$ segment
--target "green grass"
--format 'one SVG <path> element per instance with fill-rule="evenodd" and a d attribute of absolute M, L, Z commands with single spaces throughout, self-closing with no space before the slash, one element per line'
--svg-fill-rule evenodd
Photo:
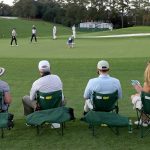
<path fill-rule="evenodd" d="M 139 37 L 137 38 L 121 38 L 99 39 L 76 39 L 75 42 L 75 48 L 71 49 L 68 48 L 66 44 L 67 40 L 68 39 L 62 39 L 54 40 L 54 41 L 50 39 L 38 39 L 38 43 L 30 43 L 30 38 L 24 39 L 25 40 L 19 39 L 18 38 L 18 42 L 19 46 L 17 48 L 16 46 L 12 47 L 10 45 L 10 39 L 5 39 L 1 40 L 1 57 L 3 58 L 7 57 L 12 58 L 41 58 L 45 57 L 50 58 L 123 58 L 142 57 L 146 57 L 150 55 L 149 46 L 150 37 Z M 144 53 L 142 52 L 143 50 L 144 48 Z M 128 50 L 129 52 L 126 51 Z"/>
<path fill-rule="evenodd" d="M 0 32 L 0 38 L 7 38 L 11 36 L 11 34 L 12 28 L 16 28 L 18 38 L 19 37 L 30 37 L 31 35 L 32 24 L 33 26 L 34 24 L 37 28 L 37 35 L 40 37 L 52 37 L 52 32 L 53 26 L 54 24 L 52 23 L 42 21 L 38 20 L 33 20 L 17 19 L 4 19 L 0 18 L 0 27 L 1 25 Z M 72 32 L 71 28 L 68 28 L 58 24 L 57 25 L 55 24 L 57 26 L 57 34 L 61 35 L 59 36 L 66 35 L 71 35 L 72 33 Z"/>
<path fill-rule="evenodd" d="M 149 45 L 149 37 L 142 37 L 140 38 L 94 39 L 77 39 L 75 42 L 75 48 L 71 49 L 67 48 L 66 43 L 66 39 L 59 39 L 55 41 L 48 39 L 38 39 L 38 43 L 29 43 L 29 38 L 18 39 L 19 47 L 10 47 L 10 39 L 0 39 L 1 46 L 0 51 L 0 66 L 6 67 L 6 74 L 0 78 L 7 81 L 10 84 L 13 101 L 9 111 L 15 114 L 15 127 L 11 131 L 5 130 L 5 139 L 0 139 L 1 150 L 23 150 L 27 149 L 32 150 L 36 149 L 41 150 L 45 150 L 49 149 L 56 150 L 89 150 L 93 149 L 112 150 L 135 150 L 140 149 L 145 150 L 149 149 L 150 143 L 149 145 L 150 134 L 143 139 L 141 139 L 139 135 L 140 133 L 138 129 L 134 129 L 132 134 L 129 134 L 127 128 L 121 128 L 119 136 L 114 135 L 107 127 L 97 127 L 97 132 L 94 138 L 87 125 L 79 120 L 82 115 L 84 102 L 83 99 L 83 93 L 86 85 L 89 79 L 97 76 L 96 71 L 96 64 L 101 59 L 105 59 L 109 61 L 111 69 L 109 74 L 120 79 L 123 91 L 123 100 L 119 101 L 120 110 L 120 114 L 127 116 L 133 120 L 136 120 L 136 114 L 132 107 L 130 96 L 135 92 L 132 88 L 130 81 L 136 79 L 143 83 L 143 74 L 146 64 L 149 59 L 150 53 L 148 45 Z M 47 59 L 50 61 L 52 68 L 52 73 L 59 75 L 63 82 L 64 88 L 64 93 L 67 99 L 67 106 L 74 108 L 76 118 L 77 118 L 75 122 L 70 122 L 66 124 L 66 128 L 64 131 L 64 138 L 55 131 L 57 130 L 52 130 L 47 126 L 42 129 L 40 136 L 36 136 L 36 129 L 32 127 L 25 127 L 25 118 L 23 115 L 22 96 L 28 94 L 32 84 L 39 76 L 37 65 L 41 59 Z"/>

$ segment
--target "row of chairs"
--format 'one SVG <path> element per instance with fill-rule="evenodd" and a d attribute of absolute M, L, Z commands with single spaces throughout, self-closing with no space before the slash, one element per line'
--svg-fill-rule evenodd
<path fill-rule="evenodd" d="M 93 135 L 95 134 L 94 126 L 97 125 L 103 124 L 107 124 L 107 126 L 111 128 L 114 133 L 117 134 L 119 133 L 118 128 L 123 126 L 127 126 L 129 125 L 129 121 L 128 117 L 125 117 L 118 114 L 119 110 L 118 103 L 118 91 L 113 92 L 115 93 L 105 94 L 104 94 L 93 92 L 93 110 L 89 111 L 81 120 L 86 122 L 87 123 L 92 127 Z M 39 129 L 43 124 L 47 122 L 50 123 L 59 123 L 61 124 L 61 128 L 62 134 L 63 136 L 64 123 L 67 121 L 75 119 L 73 112 L 73 109 L 66 107 L 61 107 L 62 99 L 62 91 L 55 91 L 57 92 L 46 93 L 38 92 L 37 95 L 37 105 L 38 103 L 37 111 L 27 116 L 27 123 L 31 125 L 33 125 L 37 127 L 37 133 L 39 133 Z M 145 114 L 150 120 L 150 94 L 148 93 L 142 92 L 141 95 L 142 102 L 143 106 L 141 110 L 140 111 L 139 109 L 137 114 L 138 120 L 142 120 L 142 115 L 140 114 Z M 2 114 L 4 114 L 2 111 L 0 114 L 0 127 L 2 131 L 2 135 L 3 133 L 3 128 L 7 128 L 7 124 L 4 124 Z M 2 108 L 3 96 L 3 92 L 0 92 L 0 111 Z M 144 133 L 142 124 L 139 124 L 141 131 L 141 137 L 148 133 L 147 131 Z M 5 114 L 9 113 L 5 112 Z M 4 116 L 6 116 L 7 119 L 7 115 Z"/>

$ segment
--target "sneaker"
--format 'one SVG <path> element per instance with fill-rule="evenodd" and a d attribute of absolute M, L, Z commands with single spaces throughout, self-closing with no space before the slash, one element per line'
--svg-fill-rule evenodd
<path fill-rule="evenodd" d="M 28 127 L 32 126 L 28 124 L 28 123 L 24 124 Z"/>
<path fill-rule="evenodd" d="M 141 125 L 141 123 L 143 127 L 148 127 L 148 123 L 147 122 L 143 122 L 143 124 L 141 120 L 139 121 L 135 121 L 134 124 L 137 125 Z"/>
<path fill-rule="evenodd" d="M 58 123 L 52 123 L 51 128 L 55 129 L 56 128 L 60 128 L 60 124 Z"/>

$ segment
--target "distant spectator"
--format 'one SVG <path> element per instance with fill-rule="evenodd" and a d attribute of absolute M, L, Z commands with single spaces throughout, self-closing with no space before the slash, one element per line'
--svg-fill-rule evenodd
<path fill-rule="evenodd" d="M 17 37 L 16 29 L 14 27 L 11 33 L 11 46 L 14 46 L 12 45 L 13 43 L 14 40 L 17 47 L 18 46 L 17 41 L 16 35 Z"/>
<path fill-rule="evenodd" d="M 36 43 L 37 41 L 37 36 L 36 38 L 37 31 L 35 25 L 32 26 L 32 30 L 31 43 L 34 37 L 35 41 Z"/>
<path fill-rule="evenodd" d="M 76 36 L 76 29 L 74 24 L 72 27 L 72 34 L 75 40 Z"/>
<path fill-rule="evenodd" d="M 57 29 L 55 25 L 53 28 L 53 38 L 55 41 L 56 37 Z"/>

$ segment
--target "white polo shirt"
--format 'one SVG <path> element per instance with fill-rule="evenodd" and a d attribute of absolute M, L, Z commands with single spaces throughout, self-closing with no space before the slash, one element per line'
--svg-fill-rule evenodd
<path fill-rule="evenodd" d="M 63 86 L 61 81 L 59 77 L 59 76 L 51 74 L 52 75 L 47 75 L 43 77 L 40 78 L 34 82 L 30 91 L 30 99 L 31 101 L 35 100 L 36 95 L 37 91 L 48 93 L 48 92 L 52 92 L 60 90 L 63 90 Z M 64 100 L 64 96 L 62 93 L 62 100 Z"/>
<path fill-rule="evenodd" d="M 32 34 L 36 34 L 36 29 L 34 27 L 32 30 Z"/>

